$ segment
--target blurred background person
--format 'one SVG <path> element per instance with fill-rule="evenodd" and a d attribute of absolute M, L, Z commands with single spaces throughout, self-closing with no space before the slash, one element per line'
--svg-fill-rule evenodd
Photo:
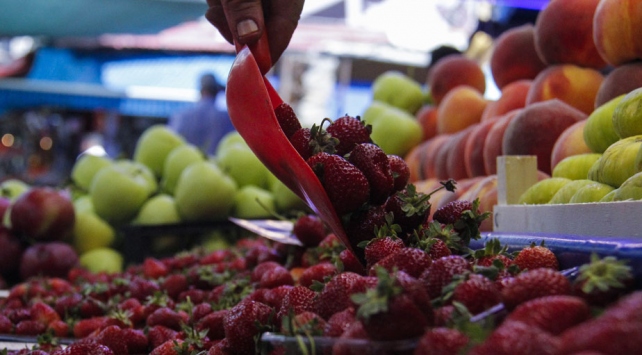
<path fill-rule="evenodd" d="M 201 76 L 200 81 L 200 99 L 194 106 L 179 112 L 172 116 L 169 121 L 169 127 L 180 134 L 190 143 L 198 147 L 205 152 L 210 155 L 214 154 L 219 141 L 228 133 L 234 131 L 235 129 L 226 110 L 219 107 L 216 101 L 218 94 L 224 92 L 224 86 L 220 84 L 214 75 L 208 73 Z"/>

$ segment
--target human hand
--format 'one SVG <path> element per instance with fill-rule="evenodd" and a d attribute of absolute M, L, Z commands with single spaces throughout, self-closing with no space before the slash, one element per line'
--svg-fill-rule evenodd
<path fill-rule="evenodd" d="M 297 26 L 303 7 L 304 0 L 207 0 L 209 8 L 205 16 L 209 22 L 215 26 L 228 42 L 235 44 L 246 45 L 256 43 L 266 30 L 273 64 L 277 61 L 288 46 L 293 33 Z"/>

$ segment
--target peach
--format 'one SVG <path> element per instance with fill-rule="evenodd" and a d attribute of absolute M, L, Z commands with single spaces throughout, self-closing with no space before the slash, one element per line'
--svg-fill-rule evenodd
<path fill-rule="evenodd" d="M 404 157 L 404 161 L 408 167 L 410 175 L 409 178 L 409 182 L 413 183 L 423 179 L 422 173 L 421 158 L 424 148 L 424 141 L 411 149 Z"/>
<path fill-rule="evenodd" d="M 604 68 L 607 64 L 599 54 L 593 40 L 593 18 L 597 7 L 600 0 L 553 0 L 538 14 L 535 25 L 535 48 L 542 61 L 549 65 L 558 64 L 573 64 L 583 67 L 598 69 Z"/>
<path fill-rule="evenodd" d="M 484 111 L 481 118 L 481 122 L 494 119 L 515 109 L 522 108 L 526 105 L 526 98 L 532 83 L 532 80 L 526 79 L 521 79 L 508 84 L 502 88 L 500 97 L 495 101 L 489 102 Z"/>
<path fill-rule="evenodd" d="M 495 46 L 490 59 L 490 67 L 493 79 L 498 88 L 501 89 L 508 84 L 521 79 L 533 79 L 547 66 L 539 57 L 536 51 L 534 42 L 535 30 L 533 24 L 525 24 L 523 25 L 511 28 L 502 33 L 496 40 Z"/>
<path fill-rule="evenodd" d="M 458 132 L 476 123 L 480 122 L 482 114 L 488 102 L 478 90 L 466 85 L 461 85 L 449 91 L 443 99 L 442 103 L 438 106 L 437 119 L 437 132 L 440 134 L 446 134 Z"/>
<path fill-rule="evenodd" d="M 453 146 L 457 143 L 455 138 L 456 134 L 448 135 L 448 136 L 444 143 L 435 151 L 434 166 L 434 177 L 443 180 L 447 179 L 450 177 L 448 173 L 448 158 Z"/>
<path fill-rule="evenodd" d="M 599 107 L 612 99 L 624 94 L 626 94 L 642 86 L 642 62 L 634 62 L 621 65 L 615 68 L 606 75 L 597 93 L 595 100 L 595 108 Z"/>
<path fill-rule="evenodd" d="M 453 135 L 452 141 L 453 139 L 452 145 L 448 152 L 447 162 L 446 163 L 447 177 L 458 180 L 470 177 L 467 172 L 465 162 L 466 145 L 468 138 L 478 124 L 475 124 Z"/>
<path fill-rule="evenodd" d="M 422 173 L 423 178 L 437 178 L 437 157 L 441 149 L 445 147 L 446 143 L 450 140 L 450 135 L 444 135 L 438 135 L 431 139 L 425 142 L 425 146 L 421 155 L 421 164 L 423 175 Z"/>
<path fill-rule="evenodd" d="M 463 161 L 468 177 L 484 176 L 486 175 L 484 163 L 483 150 L 486 138 L 490 130 L 495 123 L 495 121 L 486 121 L 474 126 L 473 130 L 467 138 L 464 153 Z"/>
<path fill-rule="evenodd" d="M 600 86 L 605 77 L 597 70 L 589 68 L 584 68 L 571 64 L 560 64 L 550 66 L 539 74 L 534 80 L 528 93 L 526 101 L 527 106 L 531 104 L 556 98 L 585 113 L 589 114 L 593 111 L 595 99 Z"/>
<path fill-rule="evenodd" d="M 511 120 L 504 133 L 502 143 L 502 150 L 504 155 L 536 155 L 538 170 L 548 174 L 551 174 L 551 157 L 553 146 L 562 132 L 575 123 L 587 118 L 586 114 L 558 99 L 553 99 L 535 103 L 527 106 Z"/>
<path fill-rule="evenodd" d="M 437 106 L 429 104 L 426 104 L 419 109 L 415 116 L 417 120 L 420 124 L 422 128 L 423 134 L 423 141 L 427 140 L 433 137 L 437 134 Z"/>
<path fill-rule="evenodd" d="M 551 172 L 560 161 L 569 156 L 587 153 L 591 153 L 592 152 L 585 142 L 583 132 L 587 121 L 586 119 L 575 123 L 562 132 L 555 143 L 551 155 Z"/>
<path fill-rule="evenodd" d="M 443 58 L 436 63 L 431 69 L 428 75 L 427 82 L 427 86 L 435 104 L 439 105 L 446 94 L 452 89 L 461 85 L 467 85 L 476 89 L 479 93 L 484 94 L 486 89 L 486 79 L 481 67 L 477 62 L 462 55 L 453 54 Z"/>
<path fill-rule="evenodd" d="M 593 39 L 599 54 L 610 64 L 614 66 L 618 66 L 625 63 L 642 59 L 642 20 L 642 2 L 639 0 L 603 0 L 598 5 L 593 18 Z"/>
<path fill-rule="evenodd" d="M 480 226 L 480 232 L 489 232 L 493 230 L 493 213 L 494 207 L 497 203 L 497 184 L 498 182 L 497 175 L 489 175 L 478 181 L 458 198 L 462 200 L 473 201 L 479 198 L 479 211 L 483 213 L 486 212 L 490 212 L 489 218 L 485 219 Z"/>
<path fill-rule="evenodd" d="M 497 173 L 497 157 L 502 155 L 502 142 L 504 133 L 508 124 L 522 109 L 516 109 L 498 118 L 494 123 L 487 134 L 485 140 L 482 150 L 482 152 L 484 163 L 485 175 L 492 175 Z"/>

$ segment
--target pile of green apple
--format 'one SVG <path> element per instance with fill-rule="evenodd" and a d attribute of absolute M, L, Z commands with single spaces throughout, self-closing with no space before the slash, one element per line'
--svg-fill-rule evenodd
<path fill-rule="evenodd" d="M 372 101 L 361 116 L 362 120 L 373 127 L 371 139 L 388 154 L 403 156 L 422 141 L 423 135 L 422 125 L 416 119 L 417 113 L 430 99 L 426 90 L 414 79 L 400 72 L 391 70 L 380 74 L 374 81 L 372 85 Z"/>
<path fill-rule="evenodd" d="M 236 131 L 224 137 L 218 146 L 215 154 L 209 156 L 178 134 L 163 125 L 154 125 L 144 131 L 137 142 L 133 157 L 129 159 L 112 159 L 108 157 L 85 154 L 79 156 L 71 172 L 77 221 L 74 232 L 74 245 L 81 256 L 87 253 L 104 253 L 113 247 L 119 227 L 130 225 L 169 225 L 186 223 L 226 221 L 231 216 L 242 218 L 268 218 L 285 211 L 306 209 L 303 201 L 272 175 L 254 154 Z M 121 266 L 117 263 L 108 267 L 108 271 L 117 271 Z"/>

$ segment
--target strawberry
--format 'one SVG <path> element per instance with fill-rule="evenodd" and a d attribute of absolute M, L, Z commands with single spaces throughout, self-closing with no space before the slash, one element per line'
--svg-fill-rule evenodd
<path fill-rule="evenodd" d="M 156 279 L 165 276 L 169 273 L 169 267 L 159 260 L 155 258 L 151 257 L 147 257 L 143 262 L 143 273 L 145 277 L 152 279 Z"/>
<path fill-rule="evenodd" d="M 221 339 L 225 337 L 224 326 L 224 320 L 229 310 L 219 310 L 211 313 L 207 315 L 200 319 L 196 325 L 196 329 L 199 331 L 207 330 L 207 336 L 211 339 Z"/>
<path fill-rule="evenodd" d="M 353 148 L 349 156 L 348 161 L 361 170 L 368 180 L 370 187 L 370 197 L 369 202 L 376 205 L 384 203 L 394 191 L 394 181 L 388 158 L 385 152 L 378 146 L 372 143 L 360 143 Z"/>
<path fill-rule="evenodd" d="M 602 354 L 637 354 L 642 344 L 642 327 L 640 322 L 623 322 L 601 317 L 579 324 L 563 332 L 560 337 L 561 345 L 560 354 L 574 354 L 586 351 L 592 351 Z"/>
<path fill-rule="evenodd" d="M 101 329 L 107 325 L 108 317 L 104 316 L 94 317 L 90 318 L 82 319 L 75 323 L 73 327 L 73 334 L 75 338 L 83 338 L 87 336 L 93 332 Z"/>
<path fill-rule="evenodd" d="M 461 303 L 467 308 L 470 313 L 474 315 L 480 313 L 501 302 L 501 293 L 493 281 L 482 275 L 477 274 L 465 273 L 456 281 L 452 295 L 452 301 Z"/>
<path fill-rule="evenodd" d="M 381 206 L 368 206 L 368 208 L 358 210 L 351 214 L 348 221 L 344 226 L 350 242 L 357 253 L 362 253 L 362 248 L 354 248 L 354 246 L 358 246 L 360 243 L 371 240 L 377 236 L 377 229 L 378 229 L 387 224 L 385 208 Z"/>
<path fill-rule="evenodd" d="M 410 178 L 410 172 L 409 168 L 404 159 L 396 155 L 388 155 L 388 158 L 392 173 L 393 177 L 393 191 L 401 191 L 406 188 Z"/>
<path fill-rule="evenodd" d="M 332 137 L 327 131 L 321 127 L 325 121 L 318 125 L 314 125 L 310 128 L 300 128 L 291 136 L 290 141 L 293 147 L 294 147 L 304 160 L 306 160 L 315 155 L 321 152 L 331 154 L 335 154 L 335 147 L 338 143 L 337 139 Z"/>
<path fill-rule="evenodd" d="M 317 215 L 307 214 L 297 218 L 293 226 L 292 233 L 305 247 L 317 247 L 327 234 L 325 224 Z"/>
<path fill-rule="evenodd" d="M 2 314 L 0 314 L 0 334 L 7 334 L 12 333 L 13 329 L 13 325 L 12 321 L 9 318 Z"/>
<path fill-rule="evenodd" d="M 298 129 L 302 128 L 300 122 L 296 114 L 290 105 L 286 103 L 282 103 L 274 109 L 275 114 L 278 122 L 285 135 L 289 139 Z"/>
<path fill-rule="evenodd" d="M 362 143 L 371 143 L 372 141 L 370 135 L 372 131 L 372 127 L 364 123 L 359 116 L 355 117 L 346 115 L 335 120 L 328 126 L 327 131 L 330 135 L 339 141 L 336 147 L 336 154 L 342 156 L 343 156 L 351 152 L 356 145 Z"/>
<path fill-rule="evenodd" d="M 517 306 L 507 317 L 505 321 L 519 321 L 529 325 L 535 326 L 554 335 L 558 335 L 570 328 L 587 320 L 592 316 L 588 304 L 579 297 L 564 295 L 555 295 L 536 298 L 525 302 Z"/>
<path fill-rule="evenodd" d="M 181 330 L 182 325 L 187 323 L 188 319 L 187 315 L 183 312 L 180 311 L 178 312 L 168 307 L 160 307 L 148 316 L 146 323 L 149 328 L 154 326 L 161 325 L 178 331 Z"/>
<path fill-rule="evenodd" d="M 353 272 L 362 275 L 366 274 L 363 264 L 353 252 L 347 249 L 344 249 L 339 253 L 338 258 L 342 268 L 344 272 L 345 271 Z"/>
<path fill-rule="evenodd" d="M 141 354 L 146 352 L 148 348 L 148 339 L 143 330 L 130 328 L 122 329 L 122 335 L 125 342 L 127 346 L 128 354 Z"/>
<path fill-rule="evenodd" d="M 642 322 L 642 315 L 639 311 L 642 307 L 642 291 L 635 291 L 630 294 L 624 296 L 604 311 L 601 317 L 605 319 L 627 322 Z"/>
<path fill-rule="evenodd" d="M 182 292 L 188 289 L 189 285 L 186 275 L 180 273 L 176 273 L 167 276 L 162 280 L 161 284 L 161 288 L 167 293 L 169 297 L 176 299 L 180 294 Z"/>
<path fill-rule="evenodd" d="M 14 331 L 16 335 L 21 335 L 34 336 L 38 335 L 42 333 L 47 329 L 46 325 L 38 321 L 32 320 L 20 320 L 15 326 Z"/>
<path fill-rule="evenodd" d="M 452 329 L 444 327 L 437 327 L 426 330 L 419 340 L 413 354 L 416 355 L 445 355 L 458 354 L 463 352 L 469 342 L 468 336 L 456 329 Z"/>
<path fill-rule="evenodd" d="M 264 330 L 264 328 L 270 326 L 270 320 L 273 310 L 268 306 L 259 302 L 249 301 L 244 301 L 231 308 L 228 313 L 224 318 L 224 329 L 226 338 L 228 343 L 231 348 L 235 349 L 235 353 L 244 354 L 251 354 L 255 353 L 257 336 Z"/>
<path fill-rule="evenodd" d="M 178 331 L 165 327 L 166 326 L 156 325 L 158 326 L 153 326 L 149 328 L 147 336 L 148 338 L 149 344 L 151 348 L 155 348 L 166 342 L 167 340 L 176 339 Z"/>
<path fill-rule="evenodd" d="M 514 259 L 514 264 L 518 266 L 522 270 L 542 268 L 549 268 L 555 270 L 559 270 L 559 264 L 556 256 L 551 250 L 544 246 L 542 241 L 542 245 L 537 245 L 533 242 L 530 247 L 524 248 L 520 251 Z"/>
<path fill-rule="evenodd" d="M 447 256 L 452 255 L 452 251 L 444 241 L 438 238 L 426 238 L 422 244 L 422 249 L 434 260 Z"/>
<path fill-rule="evenodd" d="M 370 338 L 387 341 L 413 338 L 419 336 L 424 332 L 424 328 L 432 324 L 432 319 L 428 320 L 411 295 L 405 292 L 403 288 L 397 280 L 395 275 L 380 267 L 375 267 L 378 280 L 376 287 L 368 289 L 365 293 L 355 294 L 352 298 L 355 303 L 359 305 L 357 312 L 357 317 L 363 324 L 364 329 Z"/>
<path fill-rule="evenodd" d="M 190 324 L 194 324 L 201 320 L 201 319 L 214 311 L 211 304 L 210 303 L 203 300 L 202 302 L 195 305 L 192 310 Z"/>
<path fill-rule="evenodd" d="M 311 157 L 307 162 L 319 178 L 337 214 L 341 215 L 352 212 L 356 210 L 368 201 L 370 194 L 370 187 L 367 179 L 363 173 L 356 167 L 345 159 L 340 156 L 321 152 Z"/>
<path fill-rule="evenodd" d="M 513 355 L 517 353 L 521 355 L 552 355 L 557 354 L 560 346 L 559 340 L 552 335 L 540 329 L 521 322 L 513 321 L 502 323 L 498 328 L 494 330 L 486 340 L 480 345 L 474 346 L 469 355 Z"/>
<path fill-rule="evenodd" d="M 61 319 L 59 315 L 55 310 L 55 309 L 41 301 L 35 301 L 31 306 L 30 311 L 32 320 L 37 321 L 41 323 L 46 326 L 50 324 L 51 322 L 56 321 Z"/>
<path fill-rule="evenodd" d="M 507 284 L 502 290 L 502 299 L 505 306 L 510 310 L 514 309 L 518 305 L 532 299 L 545 296 L 562 295 L 571 295 L 571 283 L 564 275 L 559 272 L 549 268 L 537 268 L 539 269 L 528 270 L 521 273 L 515 277 L 513 281 Z"/>
<path fill-rule="evenodd" d="M 286 335 L 291 336 L 295 335 L 316 336 L 321 336 L 326 326 L 326 321 L 317 314 L 309 311 L 305 311 L 295 315 L 291 313 L 283 318 L 283 323 L 281 327 L 281 332 Z"/>
<path fill-rule="evenodd" d="M 93 341 L 88 342 L 76 342 L 71 344 L 65 348 L 54 352 L 52 355 L 89 355 L 87 354 L 96 355 L 114 355 L 114 352 L 112 351 L 106 346 Z"/>
<path fill-rule="evenodd" d="M 356 310 L 352 307 L 348 307 L 342 311 L 334 313 L 333 315 L 328 318 L 324 331 L 323 335 L 327 337 L 338 337 L 342 335 L 348 327 L 356 321 Z"/>
<path fill-rule="evenodd" d="M 367 243 L 364 249 L 365 259 L 367 263 L 367 267 L 369 268 L 376 263 L 385 257 L 392 254 L 397 251 L 405 247 L 405 246 L 402 240 L 396 237 L 392 236 L 386 236 L 382 237 L 378 237 L 371 240 Z"/>
<path fill-rule="evenodd" d="M 264 272 L 261 276 L 258 287 L 263 288 L 272 288 L 284 285 L 294 285 L 294 280 L 292 276 L 288 270 L 283 266 L 279 265 L 278 266 L 270 269 Z"/>
<path fill-rule="evenodd" d="M 487 212 L 480 213 L 479 209 L 479 198 L 473 201 L 459 200 L 452 201 L 441 207 L 436 210 L 433 215 L 433 220 L 445 225 L 452 225 L 454 229 L 458 234 L 463 245 L 467 246 L 472 238 L 475 240 L 480 238 L 479 226 L 491 214 Z"/>
<path fill-rule="evenodd" d="M 325 319 L 327 319 L 335 313 L 342 311 L 349 307 L 354 307 L 355 305 L 350 297 L 352 294 L 357 293 L 365 292 L 366 288 L 366 282 L 365 277 L 355 273 L 349 272 L 344 272 L 335 276 L 326 283 L 324 287 L 320 292 L 316 300 L 315 311 Z"/>
<path fill-rule="evenodd" d="M 401 232 L 400 237 L 405 240 L 415 229 L 421 226 L 428 217 L 431 207 L 429 201 L 430 195 L 415 191 L 416 187 L 412 184 L 408 184 L 405 189 L 396 193 L 387 200 L 385 204 L 385 211 L 393 213 L 394 218 L 393 221 L 401 227 Z"/>
<path fill-rule="evenodd" d="M 314 311 L 315 307 L 314 300 L 317 295 L 318 294 L 310 289 L 310 288 L 302 286 L 295 286 L 285 295 L 279 308 L 279 312 L 280 316 L 288 315 L 290 312 L 294 315 L 307 311 Z"/>
<path fill-rule="evenodd" d="M 254 282 L 258 282 L 262 279 L 263 274 L 269 270 L 280 267 L 283 267 L 278 263 L 274 261 L 266 261 L 261 263 L 260 263 L 254 267 L 252 271 L 250 276 L 252 281 Z"/>
<path fill-rule="evenodd" d="M 190 354 L 189 346 L 184 340 L 180 339 L 173 339 L 165 341 L 166 342 L 155 348 L 150 352 L 150 355 L 185 355 Z"/>
<path fill-rule="evenodd" d="M 413 277 L 419 278 L 422 273 L 429 268 L 432 263 L 432 259 L 421 249 L 408 247 L 405 247 L 397 251 L 380 260 L 369 269 L 369 274 L 374 277 L 376 273 L 376 267 L 380 266 L 392 273 L 395 268 L 400 271 L 403 271 Z"/>
<path fill-rule="evenodd" d="M 434 260 L 431 264 L 419 277 L 426 287 L 428 293 L 431 298 L 436 298 L 440 296 L 444 287 L 452 282 L 454 276 L 468 271 L 472 271 L 470 264 L 465 258 L 459 255 L 451 255 Z"/>
<path fill-rule="evenodd" d="M 301 128 L 294 132 L 290 137 L 290 141 L 292 145 L 302 158 L 306 160 L 312 156 L 311 139 L 311 129 L 306 127 L 307 128 Z"/>
<path fill-rule="evenodd" d="M 315 281 L 323 283 L 326 279 L 326 278 L 330 278 L 335 275 L 338 271 L 337 267 L 333 264 L 329 262 L 323 262 L 311 266 L 305 269 L 302 273 L 298 281 L 300 285 L 306 287 L 310 287 Z"/>
<path fill-rule="evenodd" d="M 60 317 L 74 316 L 78 315 L 79 309 L 78 309 L 80 304 L 83 299 L 82 295 L 78 293 L 73 293 L 61 296 L 55 300 L 54 304 L 54 308 Z"/>
<path fill-rule="evenodd" d="M 508 247 L 507 245 L 502 247 L 500 240 L 497 238 L 492 238 L 486 242 L 483 249 L 477 250 L 473 253 L 474 263 L 479 266 L 488 267 L 493 266 L 495 259 L 502 263 L 504 269 L 506 269 L 513 265 L 513 260 L 509 256 L 507 251 Z"/>
<path fill-rule="evenodd" d="M 575 294 L 583 298 L 592 305 L 597 306 L 604 307 L 613 302 L 623 295 L 632 288 L 634 281 L 630 266 L 626 265 L 626 261 L 620 261 L 610 256 L 600 259 L 597 254 L 592 254 L 590 263 L 585 264 L 580 267 L 578 276 L 573 282 L 573 290 Z"/>
<path fill-rule="evenodd" d="M 344 332 L 339 336 L 337 340 L 332 347 L 332 355 L 355 355 L 360 354 L 362 350 L 356 349 L 352 342 L 353 340 L 357 339 L 366 340 L 370 340 L 370 339 L 364 327 L 362 322 L 356 320 L 348 326 Z"/>
<path fill-rule="evenodd" d="M 95 341 L 108 347 L 113 351 L 115 355 L 125 355 L 129 354 L 124 334 L 121 328 L 114 325 L 106 327 L 99 332 L 95 337 Z"/>

